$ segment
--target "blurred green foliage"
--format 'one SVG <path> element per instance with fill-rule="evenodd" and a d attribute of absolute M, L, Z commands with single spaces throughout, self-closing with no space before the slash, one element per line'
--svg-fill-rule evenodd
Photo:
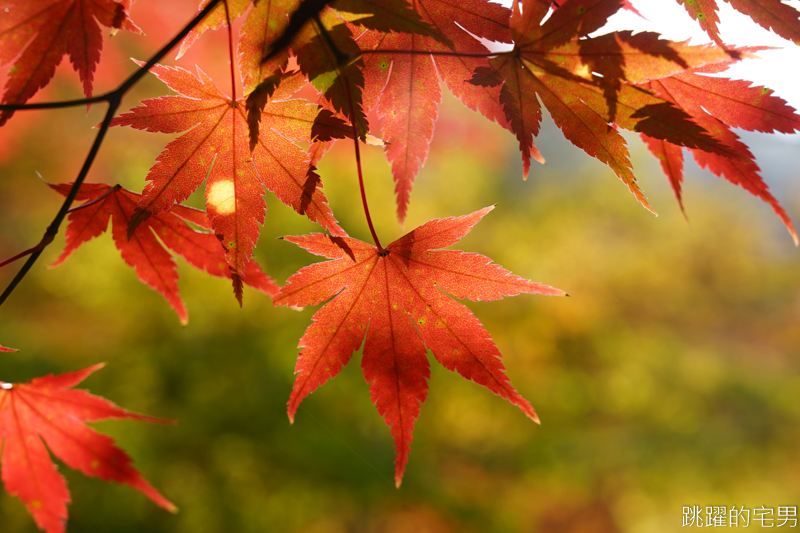
<path fill-rule="evenodd" d="M 660 218 L 643 210 L 610 171 L 569 144 L 549 122 L 538 143 L 549 164 L 535 167 L 524 184 L 513 137 L 447 98 L 428 162 L 414 189 L 407 230 L 432 218 L 465 214 L 495 202 L 498 206 L 457 248 L 483 253 L 517 274 L 568 290 L 570 299 L 524 296 L 488 303 L 468 303 L 498 343 L 513 384 L 538 409 L 543 425 L 535 426 L 521 412 L 484 389 L 443 369 L 433 358 L 430 396 L 422 409 L 403 486 L 397 491 L 392 481 L 394 451 L 389 431 L 371 404 L 356 354 L 342 374 L 305 400 L 292 427 L 285 414 L 298 343 L 315 310 L 274 309 L 269 298 L 249 290 L 239 310 L 228 283 L 181 266 L 181 284 L 191 321 L 184 329 L 159 295 L 139 283 L 106 235 L 86 245 L 56 271 L 43 268 L 60 252 L 61 236 L 0 312 L 0 343 L 22 351 L 0 356 L 0 380 L 25 381 L 45 373 L 75 370 L 105 360 L 109 365 L 85 382 L 86 387 L 128 409 L 180 421 L 172 427 L 118 421 L 97 424 L 131 454 L 144 476 L 181 508 L 177 516 L 166 513 L 134 491 L 62 469 L 72 493 L 68 531 L 205 533 L 222 532 L 448 532 L 637 533 L 678 531 L 684 505 L 770 507 L 800 504 L 800 276 L 800 256 L 769 207 L 730 185 L 690 168 L 685 195 L 689 222 L 685 221 L 663 176 L 635 138 L 631 141 L 637 174 Z M 19 132 L 18 150 L 0 162 L 0 251 L 4 258 L 37 242 L 61 199 L 36 179 L 35 170 L 51 181 L 72 181 L 102 110 L 93 109 L 87 118 L 78 110 L 50 112 Z M 169 138 L 115 127 L 90 178 L 141 190 L 147 169 Z M 275 237 L 317 230 L 269 195 L 267 221 L 255 255 L 278 283 L 316 258 Z M 320 171 L 335 214 L 352 236 L 369 240 L 360 205 L 351 145 L 342 141 L 323 161 Z M 403 234 L 394 217 L 393 185 L 380 148 L 365 148 L 368 194 L 382 240 L 387 243 Z M 36 528 L 18 500 L 0 494 L 0 529 L 4 533 L 31 532 Z M 800 211 L 797 186 L 780 183 L 779 196 L 795 219 Z M 788 140 L 757 137 L 761 143 L 785 143 L 787 155 L 798 151 Z M 3 286 L 14 274 L 13 267 L 0 271 Z M 795 178 L 800 171 L 796 157 L 787 161 Z M 152 96 L 158 85 L 145 85 L 141 92 Z"/>

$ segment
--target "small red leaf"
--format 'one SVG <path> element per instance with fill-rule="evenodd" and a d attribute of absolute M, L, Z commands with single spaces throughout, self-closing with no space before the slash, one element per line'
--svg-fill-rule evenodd
<path fill-rule="evenodd" d="M 734 124 L 747 129 L 756 129 L 769 131 L 795 128 L 800 121 L 792 108 L 766 90 L 762 91 L 763 100 L 753 97 L 753 92 L 746 81 L 742 83 L 720 78 L 710 79 L 689 72 L 650 82 L 647 87 L 692 116 L 693 120 L 719 142 L 727 146 L 740 157 L 733 159 L 722 154 L 690 148 L 696 161 L 702 167 L 755 195 L 771 205 L 774 211 L 785 225 L 797 245 L 798 237 L 791 221 L 760 175 L 760 169 L 753 159 L 753 155 L 730 128 Z M 719 116 L 713 116 L 708 113 L 708 107 L 719 111 Z M 674 180 L 670 177 L 674 189 Z"/>
<path fill-rule="evenodd" d="M 204 212 L 181 206 L 175 206 L 170 210 L 149 217 L 136 227 L 129 238 L 128 231 L 130 220 L 142 196 L 123 189 L 116 189 L 104 184 L 84 184 L 78 194 L 77 199 L 91 201 L 103 199 L 69 214 L 65 249 L 51 267 L 58 266 L 75 250 L 85 242 L 105 232 L 110 218 L 112 222 L 112 236 L 124 260 L 135 269 L 140 280 L 161 293 L 175 310 L 183 324 L 188 323 L 188 313 L 179 293 L 177 266 L 167 248 L 182 256 L 188 263 L 213 275 L 233 279 L 233 273 L 226 260 L 225 250 L 216 235 L 196 231 L 187 225 L 186 220 L 206 229 L 211 226 Z M 238 280 L 270 295 L 275 294 L 279 287 L 251 260 Z M 69 190 L 70 184 L 59 184 L 50 186 L 65 196 Z"/>

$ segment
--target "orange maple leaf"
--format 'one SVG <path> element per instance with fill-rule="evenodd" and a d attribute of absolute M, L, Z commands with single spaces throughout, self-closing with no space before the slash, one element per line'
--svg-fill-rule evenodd
<path fill-rule="evenodd" d="M 433 220 L 408 233 L 382 250 L 356 239 L 316 234 L 284 238 L 313 253 L 333 260 L 307 266 L 291 277 L 274 299 L 276 305 L 309 306 L 331 299 L 313 318 L 300 343 L 301 350 L 295 371 L 297 375 L 288 406 L 289 417 L 292 422 L 301 400 L 338 373 L 365 339 L 362 364 L 364 376 L 370 386 L 371 399 L 391 429 L 396 449 L 395 482 L 399 487 L 408 458 L 414 424 L 427 394 L 427 380 L 430 375 L 426 352 L 429 348 L 439 362 L 515 404 L 531 419 L 539 422 L 534 409 L 511 385 L 504 371 L 499 351 L 488 333 L 471 311 L 448 296 L 478 300 L 494 300 L 521 293 L 565 295 L 563 291 L 515 276 L 483 255 L 449 250 L 434 250 L 456 243 L 493 207 L 488 207 L 466 216 Z"/>
<path fill-rule="evenodd" d="M 531 159 L 542 159 L 531 138 L 539 133 L 542 113 L 539 99 L 568 140 L 611 168 L 645 207 L 653 211 L 636 182 L 626 144 L 616 127 L 640 132 L 681 145 L 722 154 L 733 159 L 742 158 L 737 152 L 711 136 L 684 112 L 651 92 L 629 84 L 666 76 L 687 68 L 731 60 L 728 53 L 714 46 L 697 46 L 660 40 L 656 33 L 617 32 L 590 38 L 581 38 L 600 29 L 612 15 L 622 7 L 622 0 L 575 0 L 565 3 L 543 22 L 550 3 L 534 0 L 515 2 L 509 24 L 516 44 L 514 50 L 490 59 L 490 66 L 477 69 L 471 83 L 492 87 L 501 84 L 500 99 L 509 123 L 519 142 L 523 163 L 523 177 L 527 177 Z"/>
<path fill-rule="evenodd" d="M 234 101 L 219 90 L 208 76 L 199 70 L 199 79 L 182 68 L 156 65 L 150 71 L 179 94 L 143 101 L 142 105 L 113 119 L 111 124 L 167 133 L 186 132 L 168 144 L 147 176 L 148 181 L 131 222 L 129 232 L 150 215 L 159 213 L 184 200 L 206 179 L 207 214 L 213 229 L 225 247 L 228 264 L 239 277 L 244 275 L 265 218 L 264 188 L 274 192 L 280 200 L 335 234 L 344 234 L 330 211 L 316 175 L 308 172 L 309 166 L 307 155 L 293 140 L 307 140 L 319 108 L 303 100 L 288 98 L 306 82 L 298 75 L 285 77 L 261 114 L 260 134 L 251 152 L 244 98 Z"/>
<path fill-rule="evenodd" d="M 255 261 L 250 261 L 240 276 L 227 266 L 224 246 L 214 234 L 195 230 L 187 222 L 208 230 L 210 225 L 204 212 L 181 205 L 172 206 L 169 210 L 147 218 L 129 235 L 127 230 L 141 195 L 105 184 L 83 184 L 75 199 L 87 201 L 69 215 L 65 248 L 50 268 L 58 266 L 84 243 L 105 232 L 111 218 L 112 236 L 124 261 L 135 269 L 140 280 L 161 293 L 174 309 L 184 325 L 188 322 L 188 313 L 179 293 L 177 265 L 167 248 L 180 255 L 193 266 L 215 276 L 232 278 L 235 292 L 240 298 L 242 282 L 270 295 L 275 294 L 278 288 Z M 50 184 L 52 188 L 66 196 L 72 184 Z"/>

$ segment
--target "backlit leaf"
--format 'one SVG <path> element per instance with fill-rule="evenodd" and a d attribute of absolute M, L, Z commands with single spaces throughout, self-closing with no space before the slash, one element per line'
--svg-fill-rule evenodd
<path fill-rule="evenodd" d="M 126 263 L 134 268 L 140 280 L 161 293 L 175 310 L 183 324 L 188 323 L 188 313 L 179 294 L 177 266 L 167 248 L 180 255 L 194 267 L 204 270 L 211 275 L 233 279 L 234 291 L 241 300 L 241 283 L 247 284 L 272 296 L 279 289 L 254 261 L 250 261 L 244 272 L 238 274 L 229 267 L 226 261 L 224 247 L 216 235 L 191 229 L 187 221 L 206 229 L 211 227 L 204 212 L 183 206 L 173 206 L 170 210 L 149 216 L 138 225 L 132 235 L 128 236 L 129 222 L 142 195 L 104 184 L 83 184 L 76 199 L 95 203 L 74 211 L 69 216 L 65 249 L 51 267 L 58 266 L 84 243 L 105 232 L 110 218 L 112 223 L 112 235 L 116 245 Z M 50 185 L 60 193 L 66 195 L 70 188 L 70 184 Z"/>
<path fill-rule="evenodd" d="M 310 190 L 305 186 L 309 164 L 305 152 L 292 140 L 308 140 L 317 108 L 303 100 L 289 98 L 304 82 L 300 76 L 286 77 L 261 113 L 258 141 L 251 153 L 245 99 L 233 101 L 219 90 L 201 70 L 198 78 L 181 68 L 156 65 L 151 71 L 179 94 L 144 101 L 142 105 L 114 119 L 111 125 L 126 125 L 139 129 L 168 133 L 187 132 L 168 144 L 147 176 L 148 183 L 136 211 L 157 214 L 186 199 L 205 180 L 208 218 L 215 233 L 221 236 L 230 268 L 240 276 L 244 275 L 265 218 L 264 188 L 274 192 L 280 200 L 335 234 L 344 233 L 335 221 L 320 187 Z"/>
<path fill-rule="evenodd" d="M 288 405 L 289 417 L 292 421 L 302 399 L 337 374 L 364 341 L 362 368 L 373 402 L 391 429 L 396 449 L 395 481 L 399 487 L 408 458 L 414 424 L 427 394 L 427 381 L 430 375 L 426 349 L 447 368 L 487 388 L 516 405 L 531 419 L 538 422 L 538 418 L 531 405 L 512 388 L 505 374 L 498 349 L 480 323 L 468 309 L 452 299 L 493 300 L 522 293 L 564 295 L 563 291 L 515 276 L 482 255 L 457 251 L 436 250 L 456 243 L 489 211 L 489 207 L 466 216 L 433 220 L 405 235 L 382 250 L 358 240 L 317 234 L 284 238 L 313 253 L 332 260 L 303 268 L 289 279 L 274 300 L 276 305 L 309 306 L 328 301 L 316 314 L 301 340 L 294 387 Z"/>

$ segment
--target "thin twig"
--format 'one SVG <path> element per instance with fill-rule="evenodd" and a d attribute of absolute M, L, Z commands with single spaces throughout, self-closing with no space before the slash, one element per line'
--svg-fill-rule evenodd
<path fill-rule="evenodd" d="M 81 106 L 108 101 L 110 92 L 106 94 L 89 98 L 78 99 L 56 102 L 31 103 L 19 104 L 0 104 L 0 111 L 38 110 L 39 109 L 55 109 Z"/>

